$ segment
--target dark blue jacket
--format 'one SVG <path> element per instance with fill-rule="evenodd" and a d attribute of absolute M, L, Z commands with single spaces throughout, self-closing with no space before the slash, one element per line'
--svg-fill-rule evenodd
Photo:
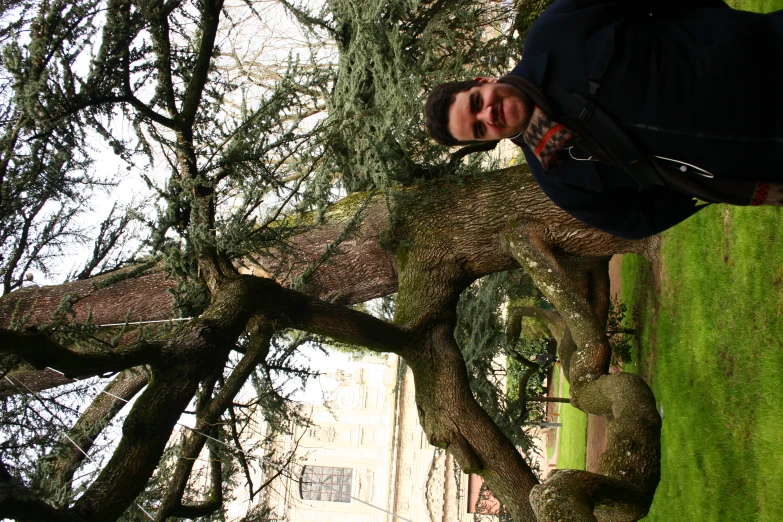
<path fill-rule="evenodd" d="M 536 21 L 527 38 L 522 62 L 510 73 L 522 76 L 543 87 L 551 81 L 574 93 L 587 95 L 589 79 L 600 82 L 598 103 L 644 151 L 699 166 L 722 178 L 783 182 L 783 12 L 766 15 L 731 10 L 720 0 L 593 1 L 583 0 L 558 0 Z M 665 230 L 698 211 L 691 195 L 666 187 L 638 191 L 634 182 L 618 168 L 593 162 L 569 160 L 545 173 L 527 146 L 522 146 L 534 176 L 548 196 L 563 209 L 589 225 L 625 238 L 642 238 Z"/>

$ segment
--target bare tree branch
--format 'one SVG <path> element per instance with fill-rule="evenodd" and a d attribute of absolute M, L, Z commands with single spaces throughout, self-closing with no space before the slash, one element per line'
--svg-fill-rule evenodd
<path fill-rule="evenodd" d="M 116 208 L 116 202 L 112 207 L 107 217 L 100 225 L 98 234 L 94 241 L 93 250 L 92 255 L 83 268 L 74 278 L 80 280 L 85 279 L 91 276 L 93 272 L 98 266 L 114 248 L 117 243 L 124 233 L 131 219 L 130 213 L 126 213 L 117 220 L 114 215 Z"/>
<path fill-rule="evenodd" d="M 223 5 L 223 0 L 204 0 L 201 4 L 201 38 L 198 46 L 196 62 L 191 78 L 187 86 L 180 113 L 183 127 L 189 127 L 192 123 L 198 110 L 210 68 L 221 10 Z"/>

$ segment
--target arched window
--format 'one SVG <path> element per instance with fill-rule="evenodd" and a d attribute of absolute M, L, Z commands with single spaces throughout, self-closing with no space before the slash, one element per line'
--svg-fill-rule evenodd
<path fill-rule="evenodd" d="M 301 498 L 307 500 L 315 500 L 335 502 L 350 502 L 350 497 L 352 481 L 352 468 L 314 466 L 304 466 L 299 483 Z"/>

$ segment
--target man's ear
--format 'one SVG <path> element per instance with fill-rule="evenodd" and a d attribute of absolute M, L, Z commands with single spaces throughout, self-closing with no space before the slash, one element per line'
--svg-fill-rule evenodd
<path fill-rule="evenodd" d="M 475 77 L 474 79 L 479 82 L 483 84 L 492 83 L 497 83 L 497 79 L 495 78 L 479 77 Z"/>

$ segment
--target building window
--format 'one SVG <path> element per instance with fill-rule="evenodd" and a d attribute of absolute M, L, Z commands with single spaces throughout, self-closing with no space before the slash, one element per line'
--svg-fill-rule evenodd
<path fill-rule="evenodd" d="M 302 499 L 309 500 L 315 500 L 335 502 L 350 502 L 350 497 L 352 481 L 352 469 L 348 468 L 315 466 L 305 466 L 300 480 L 300 495 Z"/>

